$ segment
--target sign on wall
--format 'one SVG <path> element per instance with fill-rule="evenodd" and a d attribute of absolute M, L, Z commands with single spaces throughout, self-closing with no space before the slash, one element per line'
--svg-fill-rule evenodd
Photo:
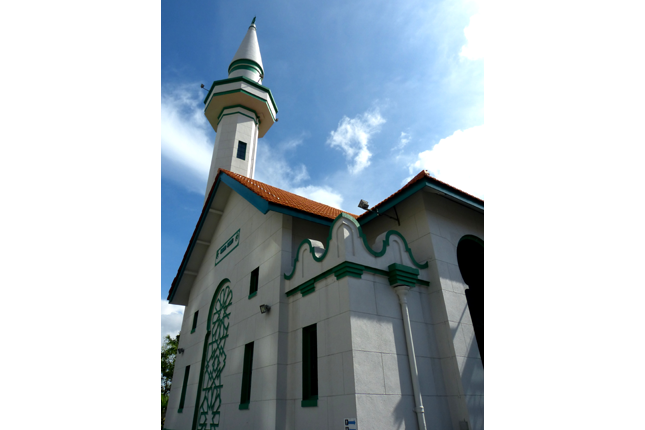
<path fill-rule="evenodd" d="M 217 251 L 216 255 L 215 266 L 218 264 L 239 245 L 240 235 L 240 229 L 238 229 L 236 233 L 233 234 Z"/>
<path fill-rule="evenodd" d="M 344 422 L 344 430 L 357 430 L 356 418 L 352 418 L 348 419 L 345 419 Z"/>

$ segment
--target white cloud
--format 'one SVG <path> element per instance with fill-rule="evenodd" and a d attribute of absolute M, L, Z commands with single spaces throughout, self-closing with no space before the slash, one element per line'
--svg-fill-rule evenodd
<path fill-rule="evenodd" d="M 485 143 L 486 143 L 484 126 L 477 126 L 463 131 L 459 130 L 452 135 L 440 140 L 432 149 L 419 153 L 417 161 L 409 165 L 410 173 L 417 173 L 421 170 L 426 169 L 436 178 L 468 193 L 484 199 L 485 183 Z"/>
<path fill-rule="evenodd" d="M 401 132 L 400 136 L 399 141 L 396 146 L 391 149 L 393 150 L 400 150 L 404 148 L 411 139 L 411 137 L 409 133 Z"/>
<path fill-rule="evenodd" d="M 201 95 L 196 88 L 193 92 L 187 89 L 193 86 L 182 86 L 162 90 L 161 100 L 161 140 L 162 176 L 181 184 L 190 191 L 204 194 L 212 156 L 213 146 L 208 134 L 211 128 L 203 113 Z"/>
<path fill-rule="evenodd" d="M 350 173 L 354 174 L 358 173 L 370 165 L 370 158 L 372 154 L 369 150 L 369 142 L 372 135 L 380 131 L 380 125 L 386 122 L 381 115 L 378 109 L 374 109 L 352 119 L 343 116 L 336 130 L 331 132 L 327 142 L 330 146 L 339 148 L 345 153 L 345 157 L 352 163 L 348 166 Z"/>
<path fill-rule="evenodd" d="M 467 41 L 466 45 L 462 46 L 462 49 L 459 55 L 472 60 L 484 59 L 484 25 L 482 12 L 481 12 L 471 16 L 469 24 L 464 30 Z"/>
<path fill-rule="evenodd" d="M 327 186 L 305 185 L 306 181 L 310 179 L 306 166 L 301 163 L 292 163 L 288 161 L 289 153 L 303 142 L 304 135 L 272 147 L 266 142 L 258 146 L 256 171 L 255 176 L 257 180 L 293 193 L 339 209 L 343 200 L 342 194 Z"/>
<path fill-rule="evenodd" d="M 182 323 L 184 311 L 184 306 L 173 305 L 169 304 L 167 300 L 161 300 L 161 342 L 163 345 L 163 340 L 166 335 L 173 337 L 180 331 Z"/>
<path fill-rule="evenodd" d="M 310 186 L 300 187 L 292 189 L 291 192 L 306 198 L 340 209 L 343 201 L 342 195 L 341 195 L 331 188 L 326 186 Z"/>

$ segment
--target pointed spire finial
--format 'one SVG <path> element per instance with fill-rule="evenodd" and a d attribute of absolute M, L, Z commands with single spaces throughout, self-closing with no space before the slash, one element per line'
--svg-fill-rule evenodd
<path fill-rule="evenodd" d="M 254 17 L 251 24 L 252 25 L 255 23 L 256 19 L 256 17 Z"/>

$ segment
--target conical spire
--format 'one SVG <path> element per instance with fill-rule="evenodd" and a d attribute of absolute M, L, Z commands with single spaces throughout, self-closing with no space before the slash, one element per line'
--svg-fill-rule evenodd
<path fill-rule="evenodd" d="M 261 83 L 264 77 L 264 73 L 261 55 L 256 33 L 255 18 L 249 28 L 230 65 L 228 70 L 229 74 L 229 78 L 240 76 L 245 76 L 256 82 Z"/>

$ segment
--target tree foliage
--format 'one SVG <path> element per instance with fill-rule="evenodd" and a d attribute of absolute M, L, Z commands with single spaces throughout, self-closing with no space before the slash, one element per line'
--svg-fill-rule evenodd
<path fill-rule="evenodd" d="M 161 350 L 161 394 L 164 396 L 168 396 L 172 381 L 172 377 L 174 372 L 175 360 L 176 357 L 179 339 L 179 333 L 173 338 L 166 334 Z"/>

